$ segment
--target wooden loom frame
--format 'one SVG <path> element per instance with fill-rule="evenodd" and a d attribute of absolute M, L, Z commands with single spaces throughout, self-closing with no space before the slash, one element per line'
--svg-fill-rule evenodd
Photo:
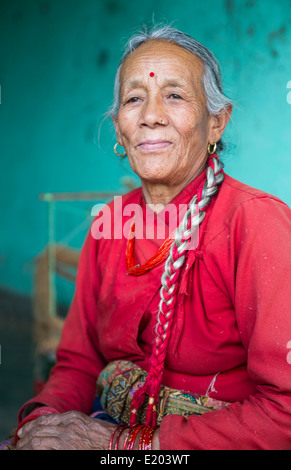
<path fill-rule="evenodd" d="M 34 298 L 34 328 L 36 347 L 36 355 L 49 356 L 54 354 L 60 339 L 64 318 L 60 317 L 57 312 L 57 299 L 55 281 L 55 277 L 58 275 L 70 281 L 75 282 L 80 250 L 71 248 L 63 244 L 57 243 L 55 226 L 56 218 L 56 204 L 61 201 L 69 203 L 79 201 L 94 201 L 94 203 L 98 203 L 113 199 L 113 197 L 124 194 L 123 192 L 82 192 L 60 193 L 43 193 L 39 195 L 39 199 L 47 203 L 47 209 L 48 241 L 44 250 L 36 257 L 35 266 L 35 278 L 34 283 L 35 287 Z"/>

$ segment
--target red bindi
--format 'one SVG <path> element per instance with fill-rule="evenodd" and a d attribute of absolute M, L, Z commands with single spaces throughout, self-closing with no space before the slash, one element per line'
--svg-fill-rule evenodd
<path fill-rule="evenodd" d="M 154 72 L 152 72 L 148 75 L 150 75 L 150 77 L 154 77 L 155 73 L 154 75 Z"/>

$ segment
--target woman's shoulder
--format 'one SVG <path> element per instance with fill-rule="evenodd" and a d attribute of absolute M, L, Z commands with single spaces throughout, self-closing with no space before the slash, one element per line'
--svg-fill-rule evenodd
<path fill-rule="evenodd" d="M 288 207 L 286 203 L 277 197 L 260 189 L 250 186 L 226 174 L 225 173 L 225 178 L 222 187 L 222 191 L 226 197 L 228 195 L 233 198 L 233 202 L 240 204 L 254 199 L 265 199 L 275 201 L 280 204 L 282 204 Z"/>
<path fill-rule="evenodd" d="M 228 233 L 239 233 L 243 230 L 249 229 L 258 233 L 266 232 L 270 232 L 270 227 L 280 227 L 280 230 L 291 231 L 291 211 L 287 204 L 277 197 L 262 190 L 252 187 L 225 174 L 225 178 L 222 184 L 210 215 L 208 221 L 207 227 L 205 227 L 204 243 L 208 244 L 216 239 L 219 235 L 227 241 Z"/>
<path fill-rule="evenodd" d="M 228 221 L 238 212 L 249 212 L 256 211 L 265 213 L 267 217 L 269 210 L 280 211 L 286 212 L 291 214 L 290 209 L 286 203 L 276 196 L 246 184 L 226 174 L 221 189 L 218 200 L 218 208 L 222 209 Z"/>

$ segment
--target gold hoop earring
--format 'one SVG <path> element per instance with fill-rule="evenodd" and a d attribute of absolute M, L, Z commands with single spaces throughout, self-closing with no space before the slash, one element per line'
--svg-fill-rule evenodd
<path fill-rule="evenodd" d="M 211 155 L 215 153 L 217 146 L 216 142 L 213 144 L 211 144 L 209 143 L 207 148 L 209 156 L 210 155 Z M 213 147 L 211 150 L 211 145 L 213 145 Z"/>
<path fill-rule="evenodd" d="M 118 141 L 114 146 L 114 152 L 117 156 L 122 157 L 126 155 L 126 150 L 124 153 L 120 154 L 118 153 L 116 149 L 117 149 L 118 143 Z"/>

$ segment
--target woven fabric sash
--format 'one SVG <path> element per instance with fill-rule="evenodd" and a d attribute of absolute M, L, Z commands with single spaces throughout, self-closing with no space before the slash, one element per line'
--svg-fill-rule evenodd
<path fill-rule="evenodd" d="M 97 385 L 97 394 L 101 396 L 101 405 L 108 415 L 118 423 L 122 423 L 129 424 L 130 412 L 133 394 L 145 383 L 147 372 L 128 361 L 116 361 L 109 364 L 101 373 L 98 378 Z M 164 416 L 172 414 L 177 414 L 187 418 L 191 415 L 201 415 L 208 412 L 221 409 L 229 405 L 229 403 L 201 395 L 186 393 L 164 386 L 160 388 L 157 423 L 160 424 Z M 144 424 L 147 403 L 147 399 L 143 406 L 138 412 L 137 420 L 140 424 Z"/>

